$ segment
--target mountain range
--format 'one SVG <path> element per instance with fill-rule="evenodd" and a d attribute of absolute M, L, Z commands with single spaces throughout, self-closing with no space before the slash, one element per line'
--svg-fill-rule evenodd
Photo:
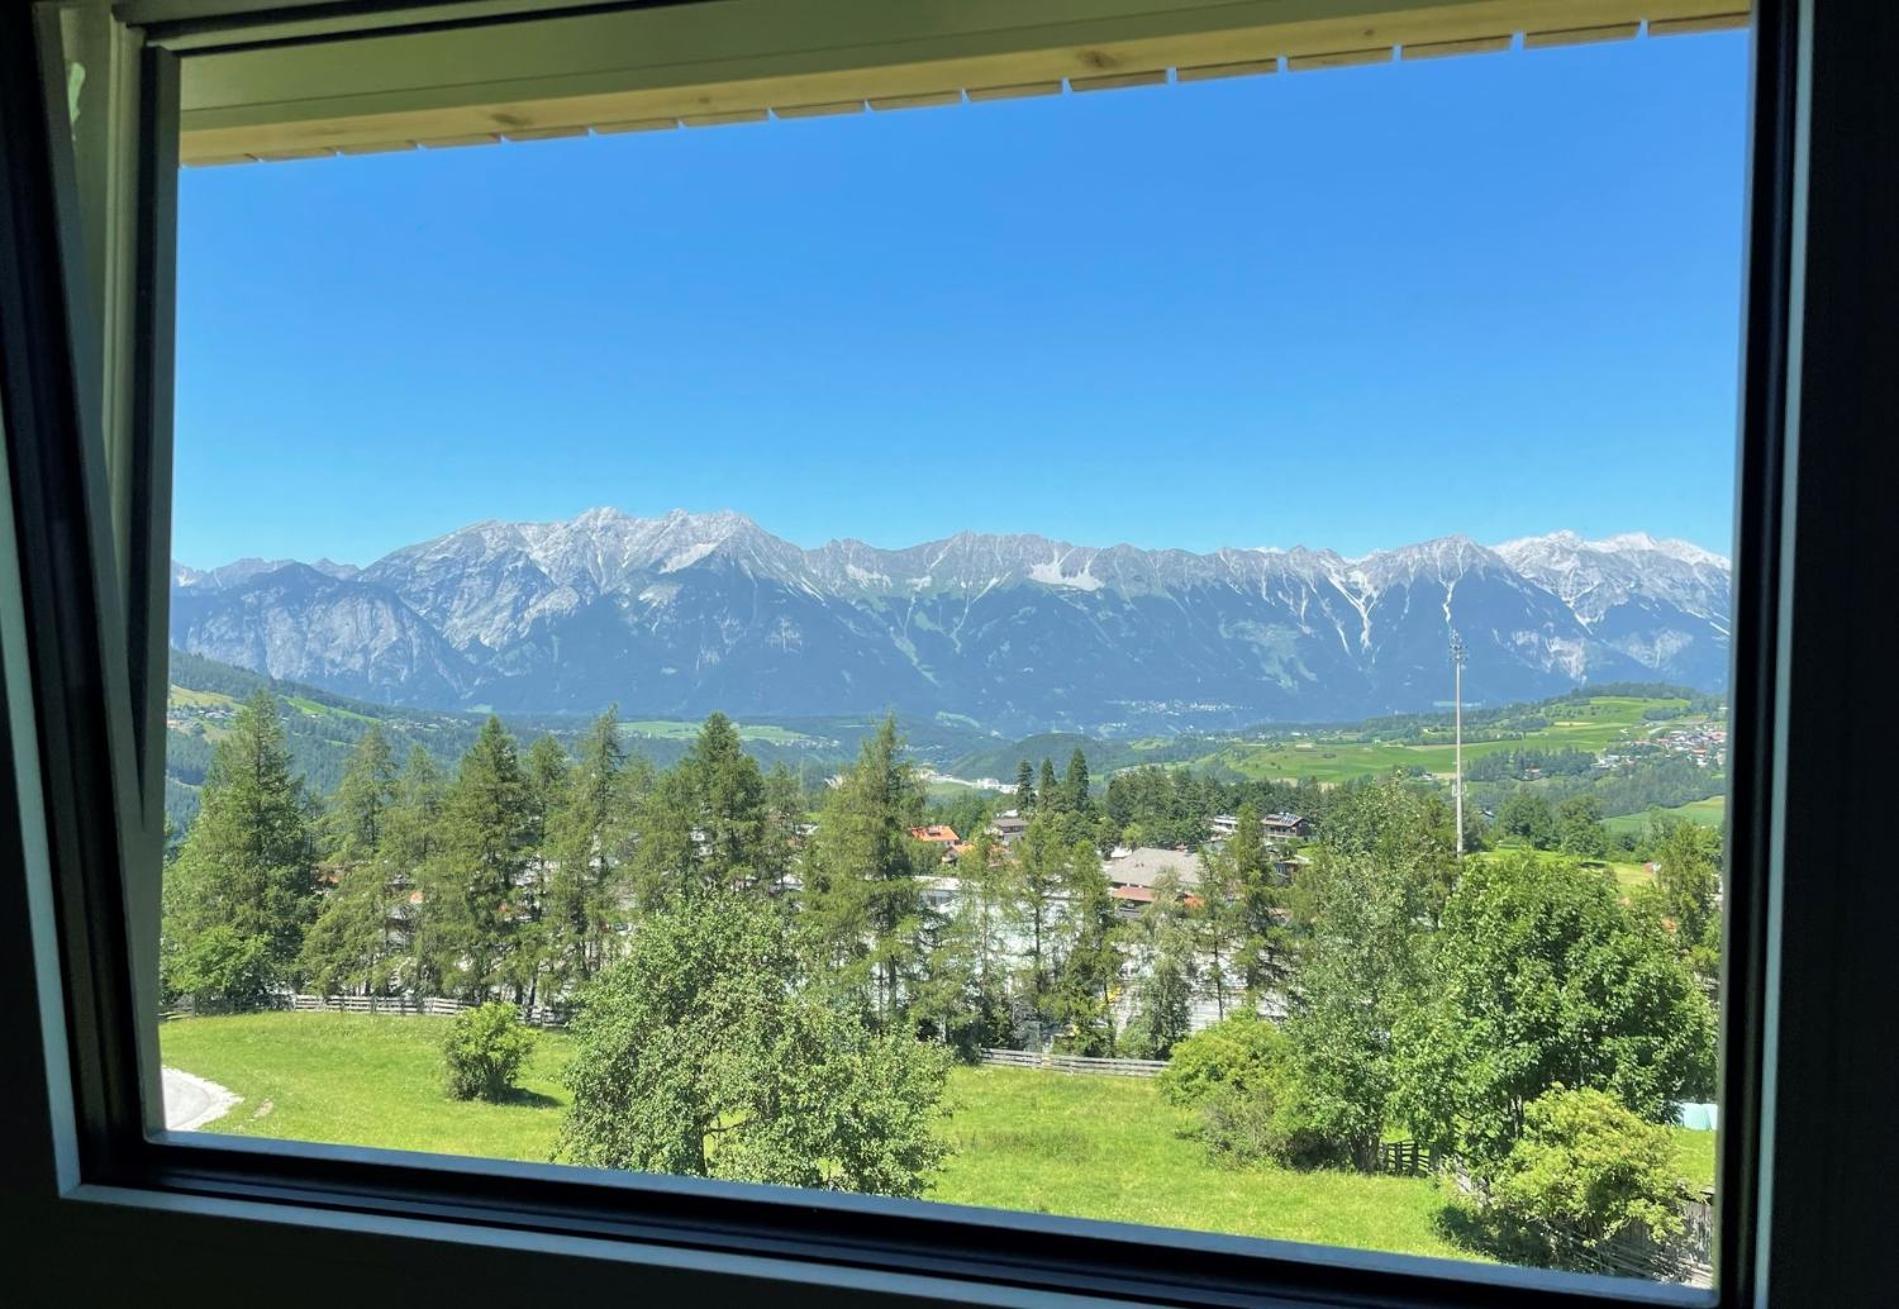
<path fill-rule="evenodd" d="M 1466 701 L 1492 704 L 1549 697 L 1588 682 L 1661 680 L 1717 690 L 1727 679 L 1731 580 L 1729 560 L 1685 542 L 1631 534 L 1591 542 L 1566 531 L 1486 547 L 1459 535 L 1348 559 L 1330 550 L 1224 549 L 1212 553 L 1076 546 L 1038 536 L 964 534 L 899 550 L 846 539 L 803 550 L 733 511 L 640 518 L 602 507 L 556 523 L 483 522 L 398 550 L 366 566 L 247 559 L 205 571 L 174 564 L 171 631 L 174 646 L 233 665 L 387 704 L 547 713 L 592 712 L 617 701 L 624 716 L 801 715 L 882 711 L 959 716 L 996 730 L 1151 731 L 1350 719 L 1431 708 L 1450 698 L 1449 629 L 1467 643 Z"/>

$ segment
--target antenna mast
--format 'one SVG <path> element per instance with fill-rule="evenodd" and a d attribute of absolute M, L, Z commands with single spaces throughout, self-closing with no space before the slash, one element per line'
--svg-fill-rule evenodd
<path fill-rule="evenodd" d="M 1464 805 L 1464 776 L 1462 766 L 1462 721 L 1461 688 L 1462 675 L 1467 656 L 1467 650 L 1458 632 L 1453 628 L 1450 637 L 1450 651 L 1454 669 L 1454 712 L 1455 734 L 1454 757 L 1455 837 L 1456 853 L 1460 861 L 1465 852 Z"/>

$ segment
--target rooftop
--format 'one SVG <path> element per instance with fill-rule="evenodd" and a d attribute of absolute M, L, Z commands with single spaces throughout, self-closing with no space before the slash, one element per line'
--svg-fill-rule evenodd
<path fill-rule="evenodd" d="M 1198 856 L 1189 852 L 1172 849 L 1142 847 L 1122 852 L 1118 851 L 1105 862 L 1104 871 L 1112 886 L 1151 888 L 1163 874 L 1172 873 L 1182 887 L 1197 886 L 1200 879 Z"/>

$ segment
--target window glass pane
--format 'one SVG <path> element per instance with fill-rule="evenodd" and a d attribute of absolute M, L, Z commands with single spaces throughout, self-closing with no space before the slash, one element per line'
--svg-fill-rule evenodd
<path fill-rule="evenodd" d="M 1706 1281 L 1712 1206 L 1747 40 L 1721 32 L 932 108 L 190 170 L 181 179 L 176 484 L 163 935 L 167 1120 L 175 1128 L 765 1181 L 1383 1250 Z"/>

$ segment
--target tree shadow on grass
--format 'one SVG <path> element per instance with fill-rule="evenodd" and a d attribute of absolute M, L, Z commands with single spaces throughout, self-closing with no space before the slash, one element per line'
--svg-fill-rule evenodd
<path fill-rule="evenodd" d="M 554 1097 L 546 1094 L 522 1088 L 511 1088 L 498 1099 L 488 1102 L 506 1106 L 541 1109 L 560 1107 L 560 1101 Z"/>
<path fill-rule="evenodd" d="M 1552 1267 L 1548 1249 L 1527 1235 L 1498 1222 L 1467 1205 L 1453 1201 L 1443 1204 L 1434 1216 L 1433 1224 L 1440 1236 L 1465 1251 L 1507 1264 L 1535 1267 Z"/>

